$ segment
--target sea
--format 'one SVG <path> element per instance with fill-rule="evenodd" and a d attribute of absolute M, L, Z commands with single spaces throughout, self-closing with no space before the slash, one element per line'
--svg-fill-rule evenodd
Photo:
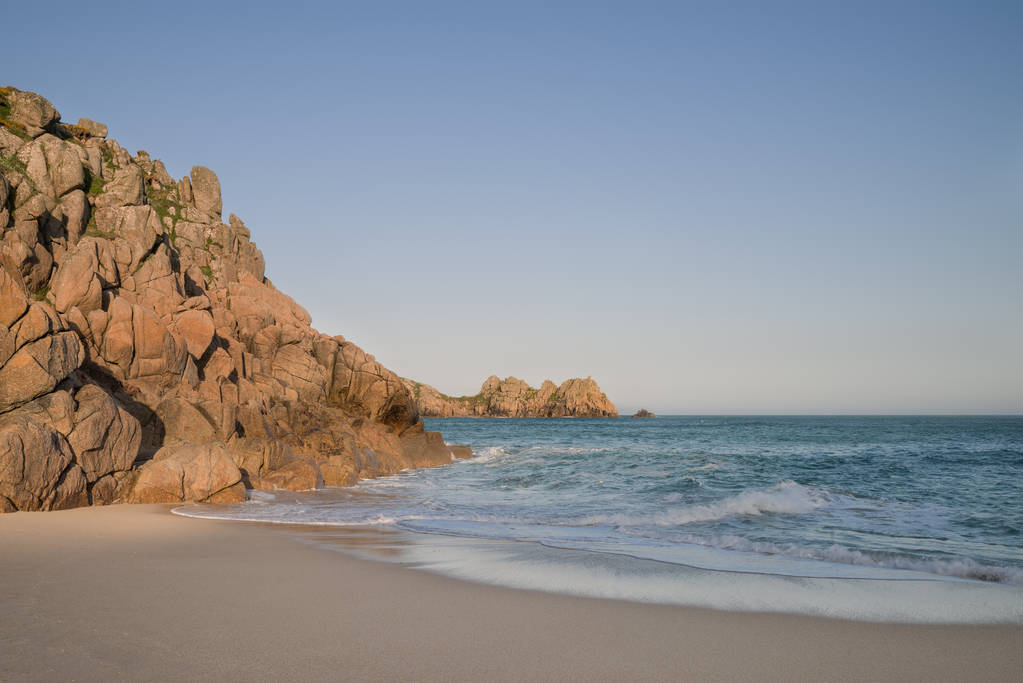
<path fill-rule="evenodd" d="M 727 610 L 783 612 L 872 621 L 928 623 L 1023 623 L 1023 417 L 841 416 L 660 416 L 650 419 L 427 419 L 427 429 L 441 431 L 449 444 L 469 444 L 476 456 L 440 467 L 412 470 L 347 487 L 303 492 L 258 492 L 246 503 L 184 506 L 174 511 L 187 516 L 285 524 L 305 542 L 471 581 L 556 593 Z"/>

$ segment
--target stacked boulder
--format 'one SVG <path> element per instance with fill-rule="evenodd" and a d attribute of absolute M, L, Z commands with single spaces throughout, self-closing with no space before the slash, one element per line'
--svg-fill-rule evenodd
<path fill-rule="evenodd" d="M 114 502 L 243 501 L 249 488 L 309 488 L 342 485 L 408 468 L 449 463 L 453 455 L 438 433 L 425 432 L 416 403 L 401 379 L 343 337 L 323 335 L 312 328 L 310 314 L 265 278 L 263 257 L 243 222 L 232 214 L 224 223 L 219 181 L 213 172 L 200 166 L 175 182 L 161 162 L 140 151 L 132 156 L 107 136 L 107 127 L 86 118 L 67 126 L 53 106 L 38 94 L 0 87 L 0 511 L 53 509 Z"/>

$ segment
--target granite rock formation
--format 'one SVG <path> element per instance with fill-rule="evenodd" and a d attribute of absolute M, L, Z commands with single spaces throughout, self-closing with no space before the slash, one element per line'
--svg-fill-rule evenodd
<path fill-rule="evenodd" d="M 522 380 L 511 376 L 502 380 L 492 375 L 483 384 L 479 393 L 473 396 L 454 397 L 443 394 L 431 386 L 404 378 L 405 386 L 414 398 L 423 417 L 618 417 L 617 409 L 591 377 L 568 379 L 559 386 L 546 379 L 537 390 Z"/>
<path fill-rule="evenodd" d="M 645 409 L 646 408 L 640 408 L 636 413 L 631 416 L 634 418 L 655 418 L 656 416 L 655 414 Z"/>
<path fill-rule="evenodd" d="M 248 488 L 309 488 L 325 485 L 350 485 L 358 479 L 450 462 L 455 455 L 438 434 L 425 432 L 416 401 L 400 378 L 350 341 L 313 330 L 309 314 L 264 276 L 264 258 L 243 222 L 233 214 L 223 221 L 220 182 L 212 171 L 197 165 L 188 176 L 175 181 L 161 162 L 140 151 L 133 156 L 107 137 L 107 126 L 88 119 L 65 125 L 54 105 L 38 94 L 0 87 L 0 511 L 57 509 L 92 504 L 244 499 Z"/>

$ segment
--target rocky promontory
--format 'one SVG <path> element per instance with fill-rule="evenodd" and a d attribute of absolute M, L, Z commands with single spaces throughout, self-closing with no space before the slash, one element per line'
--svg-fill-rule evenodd
<path fill-rule="evenodd" d="M 492 375 L 483 384 L 479 393 L 472 396 L 453 397 L 442 393 L 432 386 L 403 378 L 406 387 L 414 398 L 422 415 L 428 417 L 617 417 L 617 409 L 592 378 L 572 378 L 558 385 L 546 379 L 537 390 L 515 376 L 502 379 Z"/>
<path fill-rule="evenodd" d="M 144 150 L 131 154 L 107 136 L 107 126 L 88 119 L 64 124 L 53 104 L 38 94 L 7 87 L 0 92 L 0 511 L 55 509 L 116 502 L 243 501 L 249 488 L 307 489 L 449 462 L 454 454 L 438 433 L 425 432 L 417 401 L 401 379 L 352 342 L 313 330 L 309 314 L 265 277 L 264 258 L 243 221 L 233 214 L 223 220 L 220 183 L 213 171 L 198 165 L 178 180 Z"/>

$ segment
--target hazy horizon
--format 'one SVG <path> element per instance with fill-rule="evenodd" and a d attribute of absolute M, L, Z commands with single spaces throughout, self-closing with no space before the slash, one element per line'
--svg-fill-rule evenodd
<path fill-rule="evenodd" d="M 396 372 L 453 395 L 474 394 L 490 374 L 531 382 L 592 376 L 624 415 L 643 407 L 660 414 L 1022 414 L 1023 400 L 1023 4 L 1010 2 L 842 3 L 536 3 L 484 8 L 473 3 L 275 6 L 178 4 L 130 9 L 99 1 L 85 11 L 58 1 L 44 17 L 27 5 L 4 12 L 11 25 L 0 83 L 38 92 L 52 100 L 67 121 L 93 117 L 130 152 L 144 148 L 179 178 L 194 165 L 210 166 L 223 184 L 224 214 L 238 213 L 267 258 L 267 277 L 309 311 L 318 330 L 346 336 Z M 52 16 L 74 17 L 76 29 L 39 48 Z"/>

